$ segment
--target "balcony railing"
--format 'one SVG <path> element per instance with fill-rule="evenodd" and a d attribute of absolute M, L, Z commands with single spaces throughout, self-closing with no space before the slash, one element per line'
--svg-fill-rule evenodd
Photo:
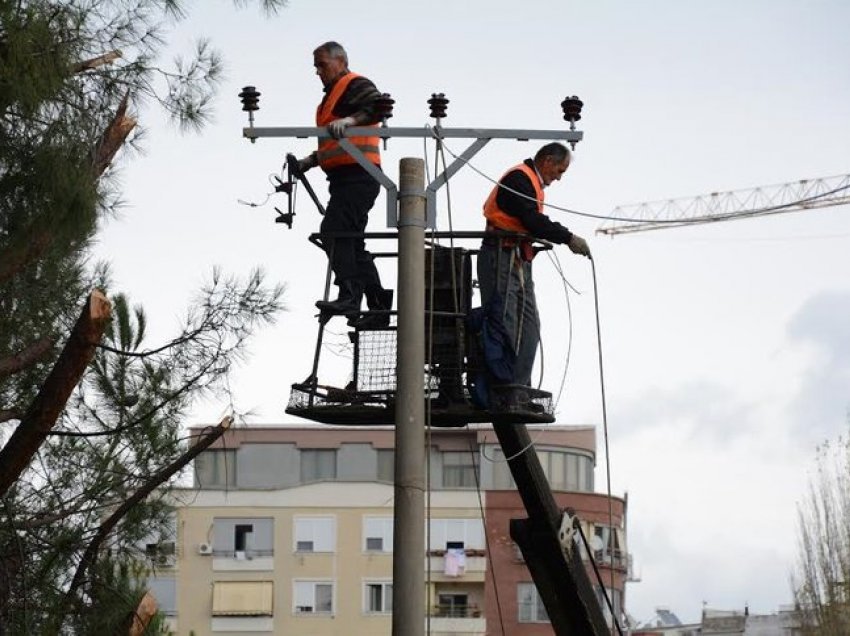
<path fill-rule="evenodd" d="M 594 559 L 597 564 L 602 565 L 608 565 L 613 568 L 625 571 L 628 569 L 628 554 L 622 550 L 614 549 L 613 551 L 605 550 L 598 550 L 594 552 Z"/>
<path fill-rule="evenodd" d="M 431 617 L 450 618 L 478 618 L 482 616 L 481 609 L 476 605 L 453 605 L 447 604 L 443 605 L 439 604 L 432 607 Z"/>
<path fill-rule="evenodd" d="M 269 557 L 274 556 L 274 549 L 250 549 L 242 551 L 230 550 L 214 550 L 212 555 L 217 558 L 252 559 L 252 558 Z"/>

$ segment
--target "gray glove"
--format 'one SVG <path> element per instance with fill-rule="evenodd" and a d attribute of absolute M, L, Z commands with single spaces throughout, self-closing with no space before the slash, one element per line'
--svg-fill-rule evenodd
<path fill-rule="evenodd" d="M 337 138 L 337 139 L 343 137 L 346 128 L 355 125 L 356 121 L 353 117 L 345 117 L 330 122 L 327 126 L 328 131 L 332 137 Z"/>
<path fill-rule="evenodd" d="M 298 160 L 298 168 L 301 173 L 303 173 L 315 166 L 315 162 L 314 155 L 312 154 Z"/>
<path fill-rule="evenodd" d="M 570 250 L 574 253 L 582 255 L 590 258 L 591 255 L 589 247 L 585 239 L 575 234 L 573 234 L 567 244 Z"/>

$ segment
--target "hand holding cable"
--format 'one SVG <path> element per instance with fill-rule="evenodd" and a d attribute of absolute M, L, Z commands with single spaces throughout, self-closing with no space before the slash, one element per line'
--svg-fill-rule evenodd
<path fill-rule="evenodd" d="M 567 245 L 572 252 L 578 254 L 591 258 L 590 250 L 587 241 L 581 237 L 573 233 L 567 244 Z"/>

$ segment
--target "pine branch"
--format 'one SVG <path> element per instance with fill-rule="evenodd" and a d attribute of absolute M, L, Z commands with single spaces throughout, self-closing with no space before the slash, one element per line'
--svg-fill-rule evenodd
<path fill-rule="evenodd" d="M 109 52 L 93 58 L 77 63 L 71 68 L 71 72 L 75 74 L 94 69 L 100 66 L 110 63 L 119 58 L 123 55 L 121 50 L 116 49 Z"/>
<path fill-rule="evenodd" d="M 69 606 L 83 582 L 88 569 L 94 562 L 103 542 L 126 514 L 135 506 L 143 501 L 146 497 L 180 471 L 202 452 L 222 436 L 230 426 L 233 420 L 232 416 L 226 416 L 222 421 L 186 452 L 173 462 L 156 473 L 139 489 L 130 497 L 108 518 L 101 524 L 81 558 L 65 597 L 65 608 Z"/>
<path fill-rule="evenodd" d="M 50 337 L 42 337 L 14 355 L 6 358 L 0 359 L 0 379 L 14 374 L 33 365 L 44 357 L 51 349 L 55 343 L 55 339 Z"/>
<path fill-rule="evenodd" d="M 128 104 L 129 92 L 127 92 L 120 102 L 115 114 L 107 127 L 103 132 L 92 158 L 92 180 L 97 181 L 108 167 L 130 133 L 136 126 L 136 119 L 126 114 Z M 46 229 L 41 229 L 37 234 L 27 237 L 26 241 L 19 244 L 0 256 L 0 284 L 8 281 L 29 263 L 37 259 L 48 249 L 55 239 L 55 233 Z"/>
<path fill-rule="evenodd" d="M 0 409 L 0 423 L 3 423 L 13 419 L 20 419 L 22 412 L 17 409 Z"/>
<path fill-rule="evenodd" d="M 102 135 L 95 154 L 93 163 L 95 179 L 99 178 L 110 164 L 115 155 L 123 144 L 129 134 L 136 126 L 136 119 L 126 115 L 129 97 L 128 91 L 122 99 L 113 118 Z"/>
<path fill-rule="evenodd" d="M 6 493 L 8 489 L 25 469 L 46 438 L 94 355 L 97 343 L 102 337 L 111 313 L 109 301 L 99 290 L 94 290 L 90 295 L 56 363 L 13 434 L 0 452 L 0 496 Z"/>

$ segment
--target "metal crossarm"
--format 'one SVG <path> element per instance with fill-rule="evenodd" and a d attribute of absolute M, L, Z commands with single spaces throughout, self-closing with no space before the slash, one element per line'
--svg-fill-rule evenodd
<path fill-rule="evenodd" d="M 459 139 L 476 139 L 473 143 L 454 160 L 426 189 L 426 202 L 427 228 L 436 229 L 436 193 L 455 173 L 493 139 L 536 140 L 557 140 L 574 144 L 583 139 L 583 132 L 572 130 L 546 130 L 463 128 L 447 128 L 437 127 L 353 127 L 346 129 L 344 138 L 340 139 L 340 146 L 387 190 L 386 203 L 387 227 L 397 227 L 397 208 L 398 192 L 396 184 L 382 171 L 366 158 L 346 137 L 359 136 L 369 136 L 387 139 L 394 137 L 408 138 Z M 325 127 L 249 127 L 243 128 L 243 136 L 253 142 L 260 138 L 275 138 L 279 137 L 328 139 L 330 135 Z"/>

